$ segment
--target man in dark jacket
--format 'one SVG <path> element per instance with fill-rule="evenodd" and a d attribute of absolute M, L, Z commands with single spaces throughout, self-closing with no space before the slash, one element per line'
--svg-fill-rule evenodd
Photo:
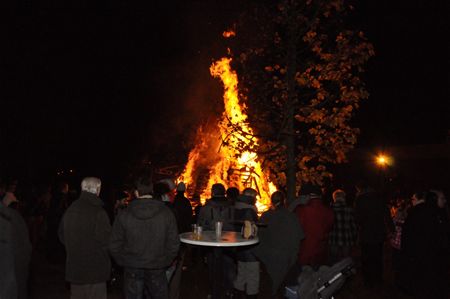
<path fill-rule="evenodd" d="M 393 223 L 387 205 L 383 199 L 379 197 L 377 193 L 364 181 L 361 181 L 356 185 L 357 193 L 355 204 L 355 219 L 359 227 L 359 237 L 361 245 L 361 262 L 363 278 L 366 286 L 371 287 L 381 283 L 383 271 L 383 243 L 386 237 L 388 227 L 392 232 L 393 228 Z"/>
<path fill-rule="evenodd" d="M 186 185 L 181 181 L 177 186 L 176 191 L 177 192 L 174 199 L 173 206 L 176 212 L 178 224 L 179 233 L 187 232 L 191 231 L 191 227 L 193 215 L 192 208 L 190 201 L 186 198 L 184 194 L 186 190 Z"/>
<path fill-rule="evenodd" d="M 152 198 L 152 185 L 149 177 L 142 177 L 136 181 L 136 193 L 137 199 L 131 202 L 127 208 L 115 220 L 110 242 L 110 252 L 118 264 L 124 267 L 124 288 L 125 298 L 142 298 L 144 293 L 149 294 L 152 299 L 168 299 L 168 283 L 165 270 L 170 266 L 177 255 L 179 247 L 179 238 L 175 216 L 163 202 Z"/>
<path fill-rule="evenodd" d="M 234 208 L 225 196 L 225 187 L 219 183 L 215 183 L 211 188 L 211 192 L 212 198 L 201 208 L 198 220 L 198 224 L 203 227 L 204 231 L 209 230 L 211 231 L 215 229 L 215 223 L 219 221 L 223 222 L 223 231 L 232 231 L 235 229 L 233 221 L 234 221 Z M 210 248 L 207 254 L 207 259 L 209 276 L 211 288 L 211 298 L 213 299 L 220 298 L 224 294 L 232 293 L 233 287 L 234 275 L 233 262 L 230 256 L 221 248 Z"/>
<path fill-rule="evenodd" d="M 109 279 L 111 270 L 111 261 L 108 252 L 108 244 L 111 228 L 108 216 L 102 206 L 102 201 L 98 196 L 101 189 L 101 183 L 100 179 L 93 177 L 88 177 L 82 180 L 81 187 L 82 191 L 78 200 L 74 201 L 65 213 L 61 222 L 59 230 L 59 237 L 61 241 L 65 246 L 67 255 L 66 262 L 66 280 L 71 283 L 71 299 L 80 298 L 93 298 L 91 299 L 107 298 L 106 281 Z"/>
<path fill-rule="evenodd" d="M 28 298 L 27 293 L 27 286 L 28 270 L 31 253 L 31 244 L 29 238 L 28 230 L 24 220 L 20 214 L 15 210 L 9 207 L 4 206 L 0 200 L 0 268 L 2 272 L 0 276 L 0 299 L 13 298 L 24 299 Z"/>

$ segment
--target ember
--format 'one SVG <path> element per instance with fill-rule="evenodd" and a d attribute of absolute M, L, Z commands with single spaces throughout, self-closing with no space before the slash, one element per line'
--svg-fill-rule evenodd
<path fill-rule="evenodd" d="M 236 73 L 231 67 L 231 58 L 223 58 L 211 65 L 210 70 L 211 75 L 220 78 L 224 85 L 224 105 L 225 109 L 218 123 L 200 128 L 197 134 L 196 146 L 190 152 L 187 165 L 180 177 L 188 186 L 188 192 L 191 197 L 195 193 L 200 194 L 202 204 L 210 197 L 210 190 L 213 183 L 221 183 L 228 187 L 236 187 L 242 191 L 246 187 L 255 188 L 259 193 L 257 205 L 259 213 L 267 210 L 270 205 L 270 194 L 276 190 L 275 185 L 267 180 L 268 175 L 263 170 L 255 152 L 239 152 L 235 145 L 243 142 L 248 145 L 251 141 L 256 146 L 258 141 L 253 137 L 253 130 L 247 122 L 247 116 L 245 112 L 245 105 L 239 101 L 238 92 L 238 78 Z M 242 131 L 234 130 L 233 127 L 238 124 L 243 127 Z"/>

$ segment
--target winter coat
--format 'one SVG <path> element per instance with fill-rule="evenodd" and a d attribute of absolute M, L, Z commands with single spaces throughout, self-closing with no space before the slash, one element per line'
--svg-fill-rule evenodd
<path fill-rule="evenodd" d="M 215 221 L 223 221 L 223 231 L 232 231 L 235 229 L 234 224 L 234 208 L 232 204 L 224 197 L 212 197 L 200 210 L 197 222 L 200 226 L 202 226 L 204 231 L 209 230 L 215 230 Z"/>
<path fill-rule="evenodd" d="M 304 238 L 304 232 L 295 215 L 283 207 L 274 210 L 270 210 L 262 214 L 260 222 L 266 225 L 260 227 L 258 232 L 259 242 L 258 246 L 254 250 L 255 255 L 263 262 L 272 281 L 273 293 L 277 291 L 291 267 L 296 263 L 301 240 Z"/>
<path fill-rule="evenodd" d="M 163 202 L 155 199 L 147 198 L 140 198 L 131 202 L 127 208 L 117 217 L 114 223 L 110 241 L 110 252 L 118 264 L 122 266 L 132 268 L 155 269 L 161 269 L 169 266 L 177 255 L 179 247 L 179 238 L 176 220 L 174 215 L 170 210 Z"/>
<path fill-rule="evenodd" d="M 384 200 L 379 197 L 372 189 L 367 189 L 357 195 L 355 205 L 355 216 L 359 229 L 359 233 L 360 241 L 366 243 L 381 243 L 385 240 L 387 227 L 393 232 L 394 228 L 388 207 Z"/>
<path fill-rule="evenodd" d="M 179 233 L 181 233 L 191 231 L 192 218 L 193 216 L 192 207 L 190 201 L 185 197 L 183 193 L 177 193 L 174 200 L 173 205 L 174 210 L 176 211 L 178 228 Z"/>
<path fill-rule="evenodd" d="M 14 209 L 6 207 L 0 201 L 0 269 L 2 269 L 2 273 L 0 276 L 0 298 L 16 298 L 23 299 L 27 298 L 27 289 L 28 269 L 32 250 L 27 227 L 25 222 L 21 215 Z"/>
<path fill-rule="evenodd" d="M 75 284 L 91 284 L 105 282 L 110 278 L 111 263 L 108 251 L 108 245 L 111 229 L 110 222 L 107 214 L 103 208 L 101 199 L 94 194 L 82 191 L 78 200 L 74 201 L 66 211 L 61 222 L 59 230 L 59 237 L 61 241 L 65 246 L 67 255 L 66 262 L 66 280 Z"/>
<path fill-rule="evenodd" d="M 328 247 L 328 235 L 332 228 L 334 220 L 334 215 L 332 209 L 329 207 L 324 205 L 320 198 L 311 198 L 307 205 L 301 205 L 296 208 L 295 212 L 301 225 L 305 234 L 305 238 L 301 243 L 298 257 L 300 265 L 310 265 L 314 266 L 326 264 L 327 249 Z"/>

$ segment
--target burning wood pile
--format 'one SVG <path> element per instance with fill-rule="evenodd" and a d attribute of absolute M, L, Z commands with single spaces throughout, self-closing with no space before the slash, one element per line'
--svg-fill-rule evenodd
<path fill-rule="evenodd" d="M 224 86 L 224 105 L 225 109 L 218 123 L 208 124 L 200 128 L 197 133 L 195 146 L 190 152 L 187 164 L 179 179 L 187 184 L 188 188 L 187 192 L 191 197 L 195 194 L 199 195 L 203 204 L 210 196 L 211 186 L 215 183 L 221 183 L 228 187 L 236 187 L 241 191 L 248 186 L 257 190 L 259 194 L 257 204 L 257 208 L 260 213 L 268 209 L 270 205 L 270 194 L 276 190 L 275 185 L 267 180 L 268 174 L 264 172 L 255 152 L 239 152 L 234 145 L 244 142 L 257 142 L 254 138 L 250 139 L 248 136 L 253 136 L 253 131 L 247 120 L 245 104 L 240 102 L 238 95 L 238 78 L 236 73 L 231 67 L 231 58 L 223 58 L 211 65 L 210 72 L 212 76 L 220 78 Z M 238 123 L 243 130 L 233 130 Z"/>

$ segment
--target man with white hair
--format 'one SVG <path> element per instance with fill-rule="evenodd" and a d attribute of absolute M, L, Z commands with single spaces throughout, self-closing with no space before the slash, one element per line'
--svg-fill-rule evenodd
<path fill-rule="evenodd" d="M 59 230 L 59 237 L 61 241 L 65 246 L 67 254 L 66 263 L 66 280 L 71 283 L 71 299 L 107 299 L 106 281 L 110 278 L 111 263 L 108 251 L 108 247 L 111 228 L 108 216 L 102 206 L 102 202 L 99 196 L 101 188 L 101 183 L 100 179 L 93 177 L 85 177 L 80 185 L 82 190 L 79 198 L 71 204 L 65 213 L 61 222 Z"/>

